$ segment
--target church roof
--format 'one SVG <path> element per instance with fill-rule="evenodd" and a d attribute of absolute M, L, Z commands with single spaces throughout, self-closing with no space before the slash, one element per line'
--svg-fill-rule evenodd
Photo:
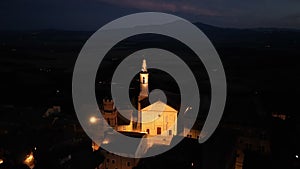
<path fill-rule="evenodd" d="M 177 113 L 177 110 L 176 110 L 170 106 L 165 103 L 161 101 L 158 101 L 142 109 L 143 114 L 144 113 L 148 113 L 149 111 L 149 113 L 158 111 L 171 112 Z"/>
<path fill-rule="evenodd" d="M 120 144 L 120 137 L 115 133 L 116 131 L 112 132 L 108 132 L 105 136 L 104 140 L 108 140 L 108 142 L 107 144 L 112 147 L 114 147 L 115 150 L 118 150 L 118 152 L 114 152 L 118 155 L 121 155 L 134 157 L 135 156 L 140 145 L 140 141 L 138 142 L 126 142 L 126 146 L 123 145 L 125 144 Z M 118 133 L 120 133 L 127 136 L 137 138 L 141 138 L 145 137 L 145 133 L 131 132 L 118 131 Z"/>
<path fill-rule="evenodd" d="M 142 123 L 146 123 L 151 122 L 162 116 L 163 116 L 169 113 L 173 113 L 177 115 L 177 110 L 176 110 L 170 106 L 169 106 L 165 103 L 161 101 L 158 101 L 146 107 L 141 110 L 142 112 Z"/>

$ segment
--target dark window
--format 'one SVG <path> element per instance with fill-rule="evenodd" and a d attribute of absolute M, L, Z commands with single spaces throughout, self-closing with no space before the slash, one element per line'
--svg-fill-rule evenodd
<path fill-rule="evenodd" d="M 112 160 L 112 163 L 115 164 L 115 160 Z"/>
<path fill-rule="evenodd" d="M 109 163 L 109 159 L 107 159 L 107 163 Z"/>
<path fill-rule="evenodd" d="M 161 127 L 157 127 L 157 135 L 160 135 L 161 133 Z"/>
<path fill-rule="evenodd" d="M 145 77 L 143 77 L 143 84 L 145 84 Z"/>
<path fill-rule="evenodd" d="M 150 130 L 148 129 L 145 131 L 149 134 L 150 134 Z"/>
<path fill-rule="evenodd" d="M 130 162 L 127 162 L 127 166 L 129 167 L 130 166 Z"/>
<path fill-rule="evenodd" d="M 169 135 L 172 135 L 172 130 L 169 130 Z"/>

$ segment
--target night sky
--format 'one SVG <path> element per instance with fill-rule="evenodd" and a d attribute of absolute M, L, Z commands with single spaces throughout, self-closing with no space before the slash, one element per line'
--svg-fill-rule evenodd
<path fill-rule="evenodd" d="M 137 12 L 152 11 L 159 11 L 174 14 L 187 19 L 193 22 L 199 22 L 222 27 L 249 28 L 259 27 L 292 28 L 300 29 L 300 0 L 209 0 L 191 0 L 187 1 L 183 0 L 0 0 L 0 30 L 27 30 L 50 29 L 79 30 L 96 30 L 108 22 L 119 17 Z"/>

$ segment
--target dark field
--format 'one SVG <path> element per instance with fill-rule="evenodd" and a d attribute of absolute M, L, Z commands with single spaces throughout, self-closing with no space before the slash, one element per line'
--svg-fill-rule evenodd
<path fill-rule="evenodd" d="M 203 166 L 209 166 L 217 168 L 229 168 L 228 155 L 228 147 L 221 150 L 223 144 L 233 146 L 234 139 L 241 131 L 232 128 L 244 128 L 248 127 L 269 130 L 273 150 L 271 168 L 292 168 L 299 165 L 299 160 L 295 162 L 291 160 L 296 152 L 300 152 L 299 138 L 300 130 L 299 98 L 300 94 L 300 69 L 299 64 L 300 50 L 300 31 L 289 29 L 227 29 L 196 23 L 199 28 L 205 33 L 214 45 L 219 54 L 223 64 L 227 78 L 228 92 L 224 115 L 216 134 L 200 149 L 208 156 L 203 158 Z M 83 142 L 89 145 L 89 141 L 81 130 L 73 108 L 72 97 L 72 73 L 76 59 L 83 45 L 94 32 L 47 30 L 39 31 L 0 31 L 0 87 L 1 91 L 0 104 L 0 149 L 8 149 L 16 154 L 38 145 L 43 150 L 39 157 L 43 159 L 52 159 L 40 162 L 41 168 L 46 166 L 56 168 L 64 168 L 56 164 L 61 155 L 52 151 L 65 144 L 69 146 L 73 153 L 85 152 L 84 144 L 79 145 Z M 171 50 L 183 59 L 191 67 L 197 78 L 202 96 L 202 116 L 198 118 L 198 123 L 202 124 L 208 109 L 210 100 L 210 85 L 205 70 L 200 62 L 194 60 L 193 53 L 184 48 L 176 48 L 181 44 L 169 38 L 150 34 L 141 36 L 132 37 L 121 42 L 109 52 L 98 70 L 98 76 L 95 83 L 98 100 L 110 96 L 111 75 L 115 67 L 127 56 L 133 52 L 146 47 L 154 47 Z M 150 79 L 150 89 L 160 88 L 174 95 L 179 94 L 178 86 L 169 84 L 172 78 L 158 71 L 153 70 Z M 47 109 L 55 105 L 61 106 L 64 113 L 58 126 L 50 127 L 53 119 L 43 119 L 42 116 Z M 272 118 L 273 112 L 287 114 L 288 122 L 277 121 Z M 138 83 L 133 79 L 132 87 L 129 91 L 131 96 L 137 95 Z M 82 141 L 78 145 L 74 143 L 68 144 L 74 137 Z M 176 98 L 171 103 L 175 108 L 180 102 L 180 98 Z M 220 163 L 214 163 L 213 157 Z M 75 133 L 72 126 L 78 129 Z M 17 144 L 21 139 L 23 144 Z M 95 154 L 90 154 L 93 160 Z M 53 148 L 49 154 L 49 147 Z"/>

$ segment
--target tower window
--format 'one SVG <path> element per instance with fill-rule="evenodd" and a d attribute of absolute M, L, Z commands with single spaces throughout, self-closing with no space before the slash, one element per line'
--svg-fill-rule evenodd
<path fill-rule="evenodd" d="M 143 77 L 143 84 L 145 84 L 145 77 Z"/>

